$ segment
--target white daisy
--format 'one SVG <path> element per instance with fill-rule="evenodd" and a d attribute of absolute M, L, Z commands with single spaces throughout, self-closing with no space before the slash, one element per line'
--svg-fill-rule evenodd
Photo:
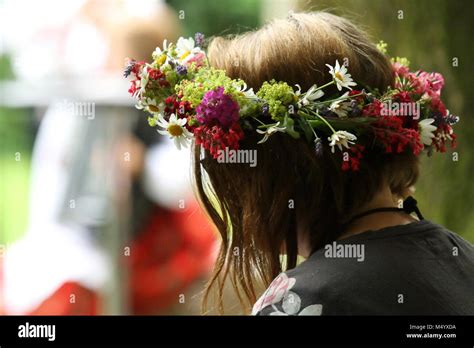
<path fill-rule="evenodd" d="M 192 139 L 192 134 L 184 127 L 187 121 L 188 120 L 184 118 L 178 119 L 175 114 L 171 114 L 168 122 L 162 117 L 164 116 L 159 115 L 157 125 L 164 129 L 157 132 L 163 135 L 169 135 L 171 139 L 174 139 L 174 142 L 179 151 L 182 147 L 187 147 Z"/>
<path fill-rule="evenodd" d="M 253 92 L 253 88 L 250 88 L 250 89 L 242 91 L 242 92 L 245 96 L 246 98 L 253 99 L 257 99 L 257 97 L 254 91 Z"/>
<path fill-rule="evenodd" d="M 346 148 L 350 148 L 350 144 L 354 144 L 355 140 L 357 140 L 357 137 L 353 134 L 346 131 L 337 131 L 331 135 L 328 139 L 330 143 L 332 153 L 336 152 L 335 151 L 335 146 L 338 146 L 339 150 L 342 151 L 344 146 Z"/>
<path fill-rule="evenodd" d="M 152 57 L 154 61 L 154 65 L 158 67 L 158 68 L 164 65 L 169 63 L 170 59 L 168 55 L 168 50 L 172 47 L 172 43 L 168 46 L 167 40 L 164 40 L 163 44 L 163 48 L 157 47 L 156 48 L 154 52 L 152 53 Z"/>
<path fill-rule="evenodd" d="M 286 131 L 286 127 L 279 127 L 280 122 L 278 122 L 274 125 L 269 127 L 265 130 L 256 129 L 257 133 L 262 134 L 264 134 L 264 137 L 257 143 L 260 144 L 266 142 L 270 136 L 277 132 L 284 132 Z"/>
<path fill-rule="evenodd" d="M 195 47 L 195 43 L 194 39 L 190 37 L 190 38 L 186 39 L 182 37 L 180 37 L 177 42 L 176 45 L 176 50 L 178 57 L 183 63 L 194 57 L 196 54 L 204 52 L 198 47 Z"/>
<path fill-rule="evenodd" d="M 341 97 L 330 104 L 329 109 L 331 111 L 335 113 L 340 117 L 343 118 L 347 116 L 347 113 L 350 109 L 350 103 L 346 99 L 348 95 L 348 91 L 341 96 Z"/>
<path fill-rule="evenodd" d="M 420 137 L 423 144 L 428 146 L 431 145 L 435 136 L 433 131 L 436 131 L 437 127 L 431 124 L 435 121 L 433 118 L 428 118 L 419 122 Z"/>
<path fill-rule="evenodd" d="M 332 102 L 329 108 L 329 110 L 337 114 L 339 116 L 337 117 L 343 118 L 347 117 L 347 113 L 350 109 L 350 103 L 346 101 L 339 100 Z"/>
<path fill-rule="evenodd" d="M 352 88 L 349 86 L 355 86 L 356 84 L 351 77 L 351 76 L 352 75 L 347 73 L 347 69 L 345 65 L 339 65 L 339 63 L 337 59 L 334 67 L 328 64 L 325 65 L 329 67 L 329 72 L 332 76 L 334 80 L 339 91 L 341 91 L 343 87 L 347 88 L 351 90 Z"/>
<path fill-rule="evenodd" d="M 140 110 L 145 110 L 153 114 L 161 113 L 163 109 L 163 104 L 157 104 L 157 103 L 154 99 L 150 98 L 142 98 L 144 99 L 140 99 L 135 107 Z"/>
<path fill-rule="evenodd" d="M 140 87 L 139 94 L 141 94 L 145 92 L 146 86 L 148 84 L 149 78 L 148 70 L 148 66 L 144 66 L 141 71 L 140 74 Z"/>
<path fill-rule="evenodd" d="M 163 43 L 163 48 L 157 47 L 156 48 L 154 52 L 152 54 L 152 58 L 155 59 L 159 58 L 162 55 L 168 50 L 168 46 L 166 38 Z"/>
<path fill-rule="evenodd" d="M 343 118 L 347 116 L 347 112 L 351 109 L 351 103 L 346 100 L 346 98 L 349 94 L 350 93 L 346 92 L 338 99 L 332 102 L 329 106 L 329 110 L 330 110 L 340 117 Z"/>
<path fill-rule="evenodd" d="M 299 99 L 298 105 L 299 107 L 308 105 L 311 102 L 322 97 L 325 93 L 321 90 L 317 90 L 317 85 L 313 85 L 305 94 L 304 92 L 304 96 L 300 101 Z M 295 93 L 295 94 L 298 98 L 302 94 L 300 85 L 297 84 L 296 86 L 298 89 Z"/>
<path fill-rule="evenodd" d="M 257 97 L 254 91 L 253 92 L 253 88 L 247 89 L 247 85 L 245 82 L 241 85 L 235 82 L 234 86 L 238 92 L 242 93 L 246 98 L 253 99 L 257 99 Z"/>

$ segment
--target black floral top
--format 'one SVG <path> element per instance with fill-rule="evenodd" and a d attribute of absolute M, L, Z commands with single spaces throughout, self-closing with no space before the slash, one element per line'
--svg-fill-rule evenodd
<path fill-rule="evenodd" d="M 474 315 L 474 248 L 469 242 L 440 226 L 425 220 L 404 225 L 390 227 L 375 231 L 369 231 L 329 244 L 315 252 L 305 261 L 295 268 L 279 275 L 255 304 L 253 310 L 254 315 Z"/>

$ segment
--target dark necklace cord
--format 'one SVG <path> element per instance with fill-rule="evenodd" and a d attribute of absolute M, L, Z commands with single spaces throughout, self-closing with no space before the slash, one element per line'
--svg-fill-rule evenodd
<path fill-rule="evenodd" d="M 390 212 L 388 211 L 403 212 L 409 214 L 415 212 L 419 220 L 424 220 L 424 218 L 417 206 L 417 202 L 412 196 L 408 196 L 403 202 L 403 208 L 389 207 L 385 207 L 372 209 L 361 213 L 354 216 L 346 223 L 342 225 L 342 232 L 354 221 L 364 216 L 375 213 L 382 212 Z M 319 249 L 315 248 L 311 251 L 311 255 Z"/>
<path fill-rule="evenodd" d="M 419 220 L 425 220 L 417 206 L 417 202 L 412 196 L 408 196 L 403 202 L 403 208 L 389 207 L 385 207 L 372 209 L 361 213 L 354 216 L 346 223 L 342 226 L 346 227 L 356 220 L 368 215 L 381 212 L 388 212 L 392 211 L 399 212 L 403 212 L 409 214 L 415 212 Z"/>

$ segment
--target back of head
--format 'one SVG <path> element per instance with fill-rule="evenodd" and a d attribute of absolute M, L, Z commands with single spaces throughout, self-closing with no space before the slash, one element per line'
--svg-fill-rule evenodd
<path fill-rule="evenodd" d="M 255 132 L 247 132 L 240 145 L 241 149 L 256 149 L 258 161 L 256 168 L 243 164 L 218 163 L 207 155 L 203 160 L 200 145 L 195 148 L 195 175 L 201 200 L 222 235 L 223 244 L 216 270 L 208 290 L 216 283 L 221 284 L 229 271 L 235 287 L 248 301 L 241 301 L 247 305 L 252 304 L 256 296 L 254 280 L 260 278 L 266 286 L 282 269 L 280 254 L 286 253 L 286 266 L 290 268 L 296 265 L 298 237 L 308 235 L 313 250 L 336 239 L 341 232 L 342 224 L 360 206 L 369 201 L 383 184 L 389 184 L 394 195 L 403 196 L 408 188 L 416 181 L 418 170 L 417 158 L 410 152 L 395 155 L 387 154 L 383 149 L 374 147 L 362 160 L 361 170 L 354 172 L 344 172 L 328 145 L 323 145 L 321 156 L 315 156 L 313 145 L 301 139 L 294 139 L 283 133 L 274 134 L 265 143 L 257 145 L 259 138 Z M 273 79 L 287 82 L 290 86 L 298 84 L 304 91 L 316 84 L 320 85 L 331 80 L 326 64 L 333 64 L 337 60 L 345 64 L 355 80 L 360 86 L 383 91 L 393 84 L 394 76 L 390 62 L 369 40 L 366 34 L 346 19 L 324 12 L 310 13 L 293 13 L 288 18 L 275 20 L 259 30 L 228 38 L 217 37 L 212 40 L 207 51 L 211 66 L 223 70 L 232 78 L 241 78 L 251 87 L 258 89 L 264 82 Z"/>
<path fill-rule="evenodd" d="M 250 87 L 257 88 L 264 82 L 273 79 L 287 82 L 291 85 L 299 84 L 304 91 L 316 83 L 319 85 L 331 79 L 325 64 L 333 64 L 337 60 L 346 64 L 355 80 L 373 88 L 384 89 L 393 83 L 393 74 L 390 63 L 386 57 L 371 43 L 365 33 L 348 20 L 325 12 L 315 12 L 313 13 L 292 13 L 285 19 L 276 19 L 258 30 L 235 37 L 226 38 L 218 37 L 211 42 L 208 49 L 208 55 L 212 66 L 226 71 L 227 75 L 233 78 L 242 78 Z"/>

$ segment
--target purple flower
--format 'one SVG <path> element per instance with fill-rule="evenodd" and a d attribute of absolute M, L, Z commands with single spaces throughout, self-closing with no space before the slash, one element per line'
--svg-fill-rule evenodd
<path fill-rule="evenodd" d="M 322 106 L 319 110 L 318 108 L 318 112 L 321 116 L 326 117 L 334 116 L 335 115 L 328 107 L 324 106 Z"/>
<path fill-rule="evenodd" d="M 357 117 L 361 116 L 362 112 L 361 108 L 360 108 L 357 100 L 353 99 L 352 99 L 350 103 L 350 107 L 349 116 L 352 117 Z"/>
<path fill-rule="evenodd" d="M 127 64 L 124 70 L 123 76 L 126 78 L 130 75 L 136 63 L 136 61 L 134 60 L 130 60 Z"/>
<path fill-rule="evenodd" d="M 207 125 L 212 124 L 215 122 L 219 123 L 223 128 L 228 128 L 239 119 L 239 105 L 228 95 L 224 93 L 224 87 L 219 87 L 214 90 L 206 92 L 203 99 L 196 109 L 196 117 L 199 122 Z"/>
<path fill-rule="evenodd" d="M 205 36 L 202 33 L 198 32 L 195 35 L 195 45 L 199 47 L 201 47 L 204 41 Z"/>
<path fill-rule="evenodd" d="M 440 111 L 432 111 L 430 114 L 429 118 L 433 118 L 435 121 L 435 125 L 438 127 L 444 126 L 446 124 L 447 120 Z"/>
<path fill-rule="evenodd" d="M 186 66 L 180 65 L 178 65 L 175 69 L 178 75 L 185 75 L 187 74 L 187 70 Z"/>
<path fill-rule="evenodd" d="M 451 115 L 447 116 L 446 120 L 448 124 L 452 126 L 453 125 L 457 124 L 459 122 L 460 118 L 461 117 L 457 116 L 450 114 Z"/>
<path fill-rule="evenodd" d="M 323 151 L 323 147 L 321 139 L 318 137 L 317 137 L 314 142 L 314 147 L 317 158 L 321 156 Z"/>

